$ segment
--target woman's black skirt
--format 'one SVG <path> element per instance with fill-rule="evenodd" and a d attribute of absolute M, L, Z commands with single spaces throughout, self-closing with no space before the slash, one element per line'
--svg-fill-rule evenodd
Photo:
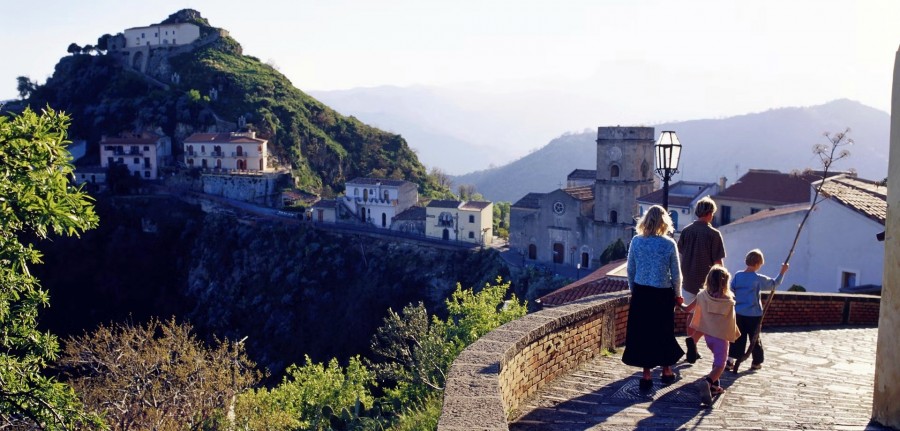
<path fill-rule="evenodd" d="M 674 290 L 669 288 L 657 288 L 638 284 L 634 284 L 634 289 L 630 301 L 630 306 L 627 324 L 625 347 L 622 360 L 625 364 L 645 368 L 674 365 L 685 354 L 675 337 L 674 330 L 675 326 L 674 319 Z"/>

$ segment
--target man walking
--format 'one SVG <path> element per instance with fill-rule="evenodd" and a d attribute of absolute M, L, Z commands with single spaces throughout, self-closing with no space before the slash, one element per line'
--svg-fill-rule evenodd
<path fill-rule="evenodd" d="M 699 200 L 695 208 L 696 220 L 682 231 L 678 241 L 678 248 L 681 258 L 681 268 L 683 280 L 683 295 L 685 304 L 691 304 L 702 286 L 711 267 L 717 264 L 722 266 L 725 255 L 724 243 L 720 232 L 711 225 L 717 207 L 715 203 L 710 197 L 706 196 Z M 686 360 L 690 363 L 694 363 L 700 358 L 695 344 L 702 334 L 696 332 L 688 326 L 687 331 L 686 345 L 687 349 Z"/>

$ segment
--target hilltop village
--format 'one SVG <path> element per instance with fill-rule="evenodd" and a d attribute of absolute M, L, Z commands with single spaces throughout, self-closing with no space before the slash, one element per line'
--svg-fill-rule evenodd
<path fill-rule="evenodd" d="M 256 214 L 300 220 L 326 228 L 366 229 L 374 234 L 442 241 L 463 247 L 496 247 L 503 251 L 511 265 L 530 266 L 588 274 L 624 256 L 636 219 L 650 206 L 664 201 L 653 152 L 657 131 L 650 127 L 598 127 L 596 167 L 574 170 L 567 176 L 565 186 L 548 193 L 530 193 L 511 204 L 510 212 L 495 222 L 495 204 L 484 200 L 421 199 L 417 184 L 403 178 L 370 176 L 352 178 L 334 188 L 344 191 L 332 197 L 320 197 L 292 186 L 291 170 L 270 151 L 270 144 L 241 116 L 233 123 L 218 118 L 207 130 L 190 133 L 180 139 L 163 134 L 160 129 L 100 137 L 99 160 L 79 162 L 75 181 L 97 189 L 122 183 L 122 178 L 140 179 L 144 185 L 192 193 L 194 197 L 204 197 L 211 211 L 234 212 L 234 207 L 253 208 Z M 787 173 L 761 168 L 752 169 L 731 184 L 724 177 L 715 183 L 679 181 L 669 186 L 668 207 L 676 226 L 676 235 L 694 220 L 693 207 L 703 196 L 711 196 L 720 208 L 713 223 L 724 233 L 728 256 L 739 256 L 763 242 L 776 253 L 786 249 L 794 226 L 810 204 L 811 191 L 823 181 L 824 202 L 802 240 L 810 252 L 795 258 L 791 281 L 797 289 L 822 292 L 855 291 L 877 292 L 880 288 L 883 251 L 877 237 L 884 231 L 886 212 L 886 188 L 878 183 L 856 177 L 853 172 L 832 172 L 823 180 L 821 172 Z M 200 27 L 187 21 L 127 29 L 108 39 L 108 51 L 128 69 L 162 86 L 178 83 L 182 78 L 170 70 L 169 61 L 175 56 L 215 42 L 228 34 L 223 30 L 203 34 Z M 848 253 L 837 253 L 827 245 L 837 234 Z M 213 101 L 219 97 L 218 87 L 212 87 L 202 96 Z M 826 238 L 820 234 L 831 226 L 844 227 Z M 609 272 L 609 277 L 621 279 L 621 268 Z M 815 269 L 823 265 L 837 272 L 829 273 Z M 509 238 L 497 238 L 500 226 Z M 725 261 L 738 265 L 740 258 Z"/>

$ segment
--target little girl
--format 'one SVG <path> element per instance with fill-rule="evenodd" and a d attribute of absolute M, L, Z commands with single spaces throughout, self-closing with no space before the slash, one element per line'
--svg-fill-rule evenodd
<path fill-rule="evenodd" d="M 713 354 L 713 367 L 708 376 L 697 384 L 702 402 L 707 405 L 712 405 L 712 394 L 722 394 L 725 390 L 719 385 L 719 379 L 726 367 L 729 344 L 738 338 L 740 334 L 736 322 L 733 294 L 729 288 L 730 275 L 726 268 L 720 265 L 715 265 L 709 270 L 703 287 L 693 302 L 687 306 L 681 305 L 686 312 L 695 312 L 689 326 L 704 334 L 707 346 Z"/>

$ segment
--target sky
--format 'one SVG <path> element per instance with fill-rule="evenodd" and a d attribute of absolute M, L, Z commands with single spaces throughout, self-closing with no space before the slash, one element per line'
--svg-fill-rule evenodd
<path fill-rule="evenodd" d="M 0 66 L 0 100 L 16 98 L 16 76 L 26 76 L 42 84 L 70 43 L 95 44 L 98 36 L 157 23 L 184 7 L 198 10 L 214 26 L 228 30 L 248 54 L 277 66 L 298 88 L 307 92 L 381 86 L 424 86 L 501 96 L 506 100 L 521 100 L 521 105 L 548 102 L 542 115 L 558 121 L 561 132 L 602 124 L 644 124 L 731 116 L 789 106 L 811 106 L 846 97 L 889 113 L 893 62 L 900 40 L 900 2 L 893 0 L 772 0 L 737 1 L 589 0 L 327 0 L 186 1 L 156 0 L 150 2 L 35 0 L 5 2 L 0 28 L 5 54 Z"/>

